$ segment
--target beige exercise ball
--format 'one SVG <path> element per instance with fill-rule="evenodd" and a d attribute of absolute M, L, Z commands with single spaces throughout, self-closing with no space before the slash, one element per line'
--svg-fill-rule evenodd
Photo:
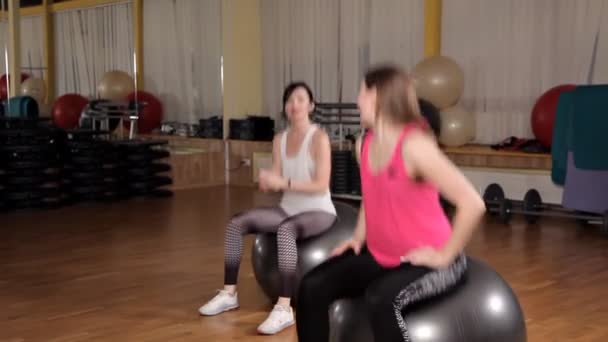
<path fill-rule="evenodd" d="M 443 145 L 451 147 L 456 147 L 464 145 L 472 140 L 475 135 L 475 121 L 473 115 L 462 107 L 458 105 L 456 106 L 450 107 L 441 111 L 441 132 L 439 140 Z"/>
<path fill-rule="evenodd" d="M 21 96 L 29 96 L 35 99 L 39 105 L 43 103 L 46 97 L 46 90 L 45 83 L 42 79 L 30 77 L 21 84 Z"/>
<path fill-rule="evenodd" d="M 105 73 L 98 86 L 98 93 L 100 98 L 115 101 L 123 101 L 126 96 L 134 91 L 134 80 L 130 75 L 122 71 L 115 70 Z"/>
<path fill-rule="evenodd" d="M 412 73 L 416 87 L 417 95 L 421 98 L 428 100 L 440 109 L 447 108 L 457 103 L 463 92 L 464 86 L 464 74 L 461 68 L 450 58 L 443 56 L 436 56 L 427 58 L 416 65 Z"/>

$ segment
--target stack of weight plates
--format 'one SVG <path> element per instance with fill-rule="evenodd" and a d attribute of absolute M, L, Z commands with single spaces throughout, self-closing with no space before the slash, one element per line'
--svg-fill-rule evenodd
<path fill-rule="evenodd" d="M 351 194 L 356 195 L 361 195 L 361 188 L 360 173 L 359 166 L 355 157 L 352 157 L 351 160 L 350 171 L 349 173 L 350 177 L 349 181 L 350 189 Z"/>
<path fill-rule="evenodd" d="M 350 188 L 349 184 L 351 160 L 351 151 L 346 150 L 344 151 L 332 151 L 332 168 L 330 186 L 332 194 L 346 194 L 350 193 Z"/>
<path fill-rule="evenodd" d="M 168 197 L 172 195 L 172 191 L 162 188 L 172 184 L 172 180 L 169 174 L 171 167 L 163 160 L 169 157 L 170 153 L 164 147 L 169 142 L 148 140 L 144 141 L 131 140 L 116 143 L 119 148 L 121 157 L 124 163 L 125 182 L 123 186 L 128 189 L 129 193 L 134 196 L 157 197 Z"/>
<path fill-rule="evenodd" d="M 107 132 L 87 130 L 74 130 L 69 132 L 65 143 L 64 150 L 65 163 L 64 167 L 65 175 L 64 181 L 71 200 L 75 202 L 106 200 L 112 200 L 124 197 L 126 195 L 121 186 L 122 177 L 122 166 L 119 156 L 119 152 L 113 144 L 97 137 Z"/>
<path fill-rule="evenodd" d="M 51 207 L 61 205 L 65 198 L 62 191 L 61 155 L 60 150 L 61 132 L 55 129 L 32 124 L 11 127 L 4 125 L 0 132 L 0 208 L 7 209 L 17 209 Z"/>

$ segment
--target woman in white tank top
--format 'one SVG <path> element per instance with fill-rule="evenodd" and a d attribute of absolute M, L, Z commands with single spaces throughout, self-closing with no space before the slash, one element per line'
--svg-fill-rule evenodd
<path fill-rule="evenodd" d="M 230 221 L 226 231 L 224 247 L 225 253 L 225 270 L 224 289 L 198 310 L 203 315 L 214 315 L 239 307 L 236 285 L 242 252 L 243 235 L 262 232 L 276 232 L 278 244 L 278 262 L 282 285 L 280 297 L 269 316 L 258 328 L 259 333 L 274 334 L 296 323 L 289 303 L 294 290 L 297 260 L 297 240 L 317 235 L 329 229 L 336 220 L 336 211 L 331 198 L 329 187 L 331 168 L 331 148 L 328 134 L 310 121 L 310 114 L 314 108 L 314 99 L 310 89 L 303 81 L 289 84 L 283 95 L 284 112 L 289 124 L 286 130 L 276 135 L 273 144 L 273 160 L 272 169 L 260 171 L 259 184 L 262 191 L 283 191 L 281 202 L 276 207 L 255 208 L 235 216 Z"/>

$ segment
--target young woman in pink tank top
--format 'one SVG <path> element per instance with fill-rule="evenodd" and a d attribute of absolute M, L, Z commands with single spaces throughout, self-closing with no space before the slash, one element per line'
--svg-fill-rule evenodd
<path fill-rule="evenodd" d="M 362 205 L 354 235 L 335 248 L 332 258 L 307 274 L 301 282 L 296 318 L 299 342 L 323 342 L 329 339 L 328 308 L 336 299 L 364 295 L 376 342 L 409 341 L 409 334 L 402 315 L 403 309 L 412 303 L 438 294 L 454 286 L 466 271 L 466 260 L 463 250 L 485 211 L 485 205 L 475 188 L 441 151 L 427 124 L 421 115 L 412 79 L 400 69 L 392 66 L 382 66 L 368 72 L 361 87 L 358 102 L 362 125 L 369 130 L 357 143 L 357 156 L 359 161 L 362 187 Z M 446 217 L 439 200 L 440 193 L 457 208 L 452 224 Z"/>

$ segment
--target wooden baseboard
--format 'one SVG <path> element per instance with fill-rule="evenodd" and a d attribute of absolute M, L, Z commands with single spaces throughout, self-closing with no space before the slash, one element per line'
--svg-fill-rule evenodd
<path fill-rule="evenodd" d="M 466 145 L 466 146 L 454 148 L 445 148 L 444 151 L 451 160 L 457 165 L 463 167 L 495 168 L 500 169 L 514 169 L 537 170 L 551 170 L 552 166 L 551 154 L 537 154 L 514 151 L 510 151 L 492 150 L 489 146 L 473 145 Z"/>

